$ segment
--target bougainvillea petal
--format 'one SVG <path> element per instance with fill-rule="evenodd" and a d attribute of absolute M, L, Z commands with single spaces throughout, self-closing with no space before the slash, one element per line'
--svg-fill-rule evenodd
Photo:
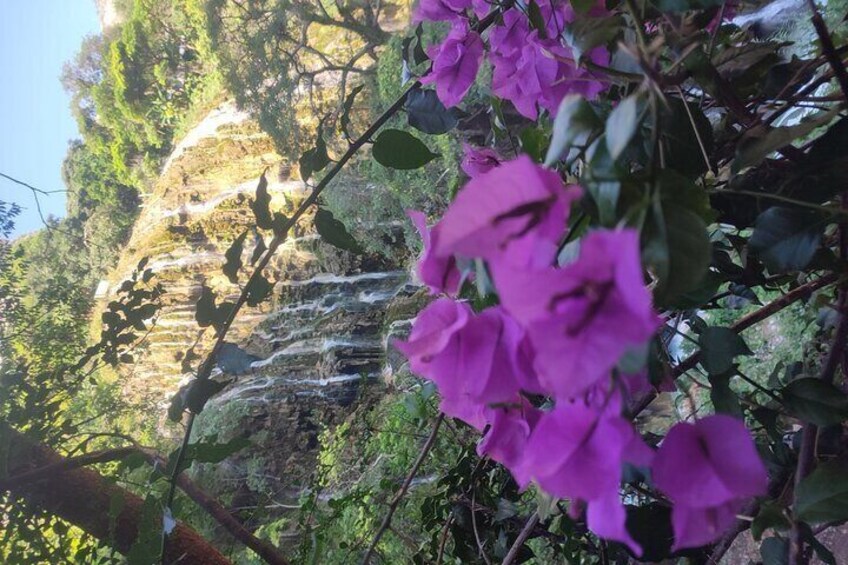
<path fill-rule="evenodd" d="M 466 22 L 455 26 L 442 43 L 436 48 L 428 51 L 433 63 L 430 73 L 420 79 L 423 84 L 435 83 L 437 96 L 447 108 L 457 105 L 465 96 L 476 78 L 483 57 L 484 47 L 481 37 L 476 33 L 469 30 Z"/>
<path fill-rule="evenodd" d="M 635 555 L 641 556 L 643 550 L 626 529 L 626 510 L 619 497 L 618 492 L 614 492 L 607 496 L 594 500 L 587 505 L 587 525 L 592 532 L 603 538 L 620 542 L 628 546 Z"/>
<path fill-rule="evenodd" d="M 579 188 L 565 189 L 558 175 L 535 164 L 529 157 L 523 155 L 470 180 L 458 194 L 439 224 L 440 236 L 434 247 L 436 255 L 444 257 L 455 255 L 505 261 L 518 266 L 525 266 L 542 258 L 526 255 L 526 246 L 547 243 L 547 248 L 554 249 L 564 229 L 571 202 L 580 196 Z M 545 261 L 548 265 L 554 257 L 550 256 Z M 521 248 L 521 253 L 509 253 Z"/>
<path fill-rule="evenodd" d="M 469 177 L 473 178 L 488 172 L 494 168 L 500 165 L 503 160 L 501 156 L 493 149 L 489 148 L 476 148 L 468 144 L 463 144 L 464 155 L 461 164 L 461 168 Z"/>
<path fill-rule="evenodd" d="M 626 351 L 649 340 L 661 323 L 651 306 L 651 297 L 642 278 L 637 234 L 630 230 L 594 231 L 583 238 L 578 259 L 563 268 L 533 272 L 515 269 L 496 263 L 492 265 L 492 271 L 502 304 L 518 320 L 526 326 L 535 351 L 535 367 L 541 384 L 558 398 L 573 398 L 606 377 Z"/>
<path fill-rule="evenodd" d="M 717 539 L 734 524 L 739 508 L 739 504 L 732 501 L 719 506 L 707 508 L 696 508 L 676 503 L 672 508 L 672 524 L 675 537 L 672 551 L 688 548 L 700 547 L 709 544 Z"/>
<path fill-rule="evenodd" d="M 417 9 L 414 11 L 413 20 L 416 23 L 427 20 L 432 21 L 454 21 L 460 19 L 464 11 L 472 5 L 472 0 L 420 0 Z"/>
<path fill-rule="evenodd" d="M 433 243 L 439 239 L 438 228 L 428 229 L 426 222 L 426 217 L 422 212 L 410 210 L 407 213 L 422 238 L 423 246 L 423 252 L 417 266 L 417 273 L 422 282 L 427 285 L 433 294 L 445 293 L 451 295 L 457 295 L 461 284 L 462 276 L 453 257 L 437 257 L 433 252 Z"/>

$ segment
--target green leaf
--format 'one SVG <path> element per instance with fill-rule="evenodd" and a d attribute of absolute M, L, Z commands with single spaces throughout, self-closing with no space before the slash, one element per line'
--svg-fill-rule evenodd
<path fill-rule="evenodd" d="M 351 135 L 348 129 L 350 122 L 350 113 L 352 110 L 356 97 L 364 87 L 364 85 L 358 85 L 352 89 L 352 90 L 346 97 L 343 106 L 342 114 L 340 117 L 340 129 L 346 138 L 350 139 Z"/>
<path fill-rule="evenodd" d="M 808 524 L 800 523 L 799 528 L 803 540 L 810 545 L 819 559 L 826 565 L 837 565 L 834 554 L 816 538 L 815 534 Z"/>
<path fill-rule="evenodd" d="M 670 555 L 673 542 L 673 533 L 671 521 L 671 510 L 668 506 L 658 503 L 653 503 L 641 506 L 626 505 L 626 529 L 643 549 L 643 553 L 640 557 L 640 562 L 657 562 L 667 559 Z"/>
<path fill-rule="evenodd" d="M 617 159 L 623 152 L 633 137 L 639 125 L 639 114 L 640 96 L 636 94 L 622 99 L 608 117 L 605 128 L 607 147 L 612 158 Z"/>
<path fill-rule="evenodd" d="M 848 519 L 848 468 L 841 462 L 834 461 L 819 465 L 810 475 L 803 479 L 795 492 L 796 500 L 794 512 L 798 519 L 810 523 L 822 523 Z"/>
<path fill-rule="evenodd" d="M 196 305 L 196 310 L 195 319 L 200 327 L 207 327 L 215 323 L 217 316 L 216 296 L 213 290 L 203 284 L 201 291 L 201 295 Z"/>
<path fill-rule="evenodd" d="M 770 128 L 760 127 L 749 131 L 737 147 L 737 153 L 731 167 L 731 172 L 736 173 L 745 168 L 759 163 L 770 154 L 790 144 L 797 139 L 805 137 L 819 127 L 825 125 L 838 116 L 839 107 L 807 117 L 799 124 L 787 127 Z"/>
<path fill-rule="evenodd" d="M 615 224 L 617 220 L 616 212 L 619 198 L 621 191 L 621 183 L 618 181 L 599 181 L 597 182 L 587 182 L 586 186 L 598 209 L 599 219 L 600 223 L 605 226 L 611 226 Z"/>
<path fill-rule="evenodd" d="M 533 29 L 537 31 L 540 39 L 547 39 L 547 32 L 544 17 L 539 6 L 535 0 L 530 0 L 527 6 L 527 16 Z"/>
<path fill-rule="evenodd" d="M 578 60 L 595 47 L 608 45 L 619 36 L 624 28 L 624 19 L 618 15 L 603 17 L 593 17 L 577 18 L 572 22 L 566 25 L 563 35 Z"/>
<path fill-rule="evenodd" d="M 267 249 L 264 239 L 258 232 L 255 235 L 255 245 L 251 257 L 250 262 L 251 266 L 255 265 L 258 260 L 260 259 Z"/>
<path fill-rule="evenodd" d="M 788 565 L 789 542 L 785 539 L 774 537 L 770 537 L 763 542 L 760 548 L 763 565 Z"/>
<path fill-rule="evenodd" d="M 358 242 L 350 235 L 343 223 L 335 218 L 332 213 L 323 208 L 319 208 L 315 215 L 314 222 L 316 229 L 323 241 L 338 248 L 355 253 L 362 253 L 362 249 Z"/>
<path fill-rule="evenodd" d="M 216 294 L 208 287 L 203 284 L 200 297 L 196 305 L 195 319 L 200 327 L 207 327 L 211 325 L 219 332 L 230 313 L 235 304 L 229 302 L 224 302 L 216 306 Z"/>
<path fill-rule="evenodd" d="M 528 155 L 536 162 L 540 162 L 548 145 L 548 140 L 544 130 L 538 127 L 529 127 L 522 130 L 519 136 L 520 143 L 522 152 Z"/>
<path fill-rule="evenodd" d="M 786 409 L 794 416 L 805 421 L 821 426 L 835 425 L 840 423 L 848 418 L 848 396 L 834 385 L 815 377 L 806 377 L 792 381 L 780 391 Z"/>
<path fill-rule="evenodd" d="M 654 296 L 659 304 L 667 304 L 679 296 L 700 286 L 710 267 L 712 250 L 705 223 L 700 216 L 689 210 L 673 204 L 662 206 L 662 218 L 654 218 L 655 224 L 648 232 L 648 244 L 644 253 L 646 261 L 654 265 L 659 281 Z"/>
<path fill-rule="evenodd" d="M 694 10 L 701 10 L 722 5 L 722 0 L 653 0 L 654 5 L 662 12 L 684 12 Z"/>
<path fill-rule="evenodd" d="M 218 443 L 217 433 L 213 435 L 195 443 L 190 444 L 186 449 L 180 469 L 180 473 L 188 469 L 195 462 L 215 464 L 223 461 L 229 457 L 251 445 L 250 440 L 245 437 L 236 437 L 224 443 Z M 178 450 L 174 450 L 168 457 L 167 475 L 172 474 L 174 463 L 178 456 Z"/>
<path fill-rule="evenodd" d="M 571 94 L 565 97 L 560 104 L 553 126 L 553 135 L 545 159 L 545 166 L 551 166 L 562 157 L 567 155 L 568 150 L 575 144 L 585 145 L 594 132 L 599 132 L 604 125 L 591 106 L 581 95 Z"/>
<path fill-rule="evenodd" d="M 661 125 L 660 130 L 664 153 L 666 167 L 690 178 L 696 178 L 708 170 L 704 157 L 704 151 L 711 156 L 714 143 L 712 126 L 697 103 L 685 103 L 678 98 L 668 97 L 668 106 L 661 115 Z M 703 151 L 700 144 L 704 146 Z"/>
<path fill-rule="evenodd" d="M 699 336 L 699 345 L 701 349 L 701 363 L 710 375 L 721 375 L 733 368 L 734 357 L 741 355 L 751 355 L 752 353 L 742 337 L 729 328 L 716 326 L 712 326 L 705 329 Z"/>
<path fill-rule="evenodd" d="M 386 167 L 403 170 L 410 170 L 422 167 L 438 156 L 429 150 L 426 145 L 417 138 L 404 131 L 395 129 L 386 129 L 379 134 L 373 146 L 373 155 L 376 161 Z"/>
<path fill-rule="evenodd" d="M 749 241 L 749 248 L 766 266 L 773 273 L 801 270 L 807 266 L 819 248 L 824 228 L 822 216 L 815 211 L 781 207 L 771 207 L 760 214 L 757 218 L 752 236 Z"/>
<path fill-rule="evenodd" d="M 299 168 L 301 179 L 305 182 L 311 177 L 313 173 L 319 171 L 329 164 L 330 160 L 327 150 L 326 144 L 323 138 L 323 132 L 324 122 L 327 118 L 325 117 L 320 123 L 317 129 L 315 146 L 302 154 L 299 160 Z"/>
<path fill-rule="evenodd" d="M 243 265 L 241 257 L 243 251 L 243 247 L 248 231 L 244 230 L 236 239 L 230 247 L 225 253 L 226 260 L 222 270 L 232 284 L 238 284 L 238 273 Z"/>
<path fill-rule="evenodd" d="M 201 413 L 209 399 L 226 387 L 230 383 L 215 381 L 208 379 L 194 379 L 188 384 L 182 393 L 184 406 L 190 411 L 195 414 Z"/>
<path fill-rule="evenodd" d="M 751 524 L 751 532 L 754 539 L 759 541 L 766 530 L 771 529 L 782 531 L 788 530 L 791 525 L 788 519 L 784 513 L 784 508 L 776 503 L 767 503 L 762 505 L 761 509 Z"/>
<path fill-rule="evenodd" d="M 730 386 L 731 373 L 726 373 L 721 375 L 709 375 L 709 381 L 711 386 L 710 393 L 710 399 L 717 413 L 721 413 L 728 414 L 739 417 L 743 415 L 738 396 L 734 393 Z"/>
<path fill-rule="evenodd" d="M 408 125 L 424 133 L 437 135 L 447 133 L 458 125 L 458 120 L 454 110 L 446 108 L 439 99 L 435 91 L 416 88 L 409 93 L 405 102 L 404 107 L 407 113 Z"/>
<path fill-rule="evenodd" d="M 264 171 L 257 186 L 255 198 L 250 205 L 255 217 L 257 226 L 262 229 L 271 229 L 273 224 L 273 219 L 269 207 L 271 198 L 267 190 L 268 183 Z"/>
<path fill-rule="evenodd" d="M 247 295 L 246 302 L 248 306 L 255 307 L 266 300 L 270 296 L 273 286 L 263 275 L 260 274 L 250 280 L 247 287 Z"/>

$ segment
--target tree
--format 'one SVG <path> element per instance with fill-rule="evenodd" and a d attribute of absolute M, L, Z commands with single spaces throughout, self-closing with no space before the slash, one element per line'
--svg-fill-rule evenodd
<path fill-rule="evenodd" d="M 367 1 L 317 2 L 298 0 L 207 0 L 205 8 L 207 30 L 225 78 L 238 103 L 255 114 L 262 126 L 272 137 L 283 154 L 298 156 L 307 132 L 303 131 L 304 116 L 321 116 L 340 107 L 351 75 L 361 76 L 373 73 L 372 65 L 376 60 L 376 49 L 388 40 L 390 34 L 382 28 L 385 13 L 397 9 L 394 2 Z"/>

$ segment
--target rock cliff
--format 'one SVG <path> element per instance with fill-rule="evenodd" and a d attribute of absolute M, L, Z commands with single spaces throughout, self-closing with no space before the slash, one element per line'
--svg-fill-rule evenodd
<path fill-rule="evenodd" d="M 216 434 L 221 442 L 238 435 L 249 437 L 253 446 L 212 469 L 195 468 L 195 472 L 221 496 L 231 495 L 235 505 L 269 499 L 278 507 L 291 507 L 310 480 L 321 432 L 344 419 L 359 403 L 382 390 L 388 332 L 404 328 L 419 304 L 421 294 L 400 264 L 379 256 L 352 254 L 329 246 L 313 231 L 311 218 L 304 218 L 275 256 L 265 274 L 274 287 L 271 300 L 256 308 L 243 309 L 227 338 L 258 359 L 228 387 L 212 399 L 198 421 L 195 437 Z M 107 300 L 143 256 L 165 289 L 163 306 L 124 379 L 127 397 L 152 400 L 162 420 L 170 397 L 185 382 L 211 344 L 213 331 L 200 329 L 195 320 L 195 305 L 204 284 L 216 291 L 220 299 L 234 300 L 241 290 L 223 275 L 224 254 L 234 239 L 254 223 L 250 205 L 260 173 L 267 168 L 272 210 L 291 210 L 305 196 L 305 184 L 289 177 L 290 166 L 274 151 L 272 141 L 244 114 L 227 102 L 208 114 L 175 148 L 152 191 L 144 199 L 142 211 L 126 249 L 102 299 Z M 246 239 L 243 260 L 247 266 L 256 242 L 252 232 Z M 163 433 L 177 435 L 182 431 L 162 425 Z M 250 267 L 239 273 L 243 284 Z"/>

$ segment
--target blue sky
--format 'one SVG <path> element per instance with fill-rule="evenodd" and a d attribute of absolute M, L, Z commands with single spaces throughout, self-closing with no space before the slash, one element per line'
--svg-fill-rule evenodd
<path fill-rule="evenodd" d="M 0 114 L 0 171 L 45 190 L 64 189 L 61 178 L 61 166 L 69 140 L 78 137 L 77 127 L 69 108 L 69 100 L 60 83 L 59 78 L 64 62 L 74 57 L 85 35 L 100 32 L 94 0 L 0 0 Z M 16 202 L 26 209 L 17 219 L 15 235 L 39 229 L 41 223 L 30 191 L 0 177 L 0 200 Z M 40 198 L 44 215 L 64 216 L 64 193 Z"/>

